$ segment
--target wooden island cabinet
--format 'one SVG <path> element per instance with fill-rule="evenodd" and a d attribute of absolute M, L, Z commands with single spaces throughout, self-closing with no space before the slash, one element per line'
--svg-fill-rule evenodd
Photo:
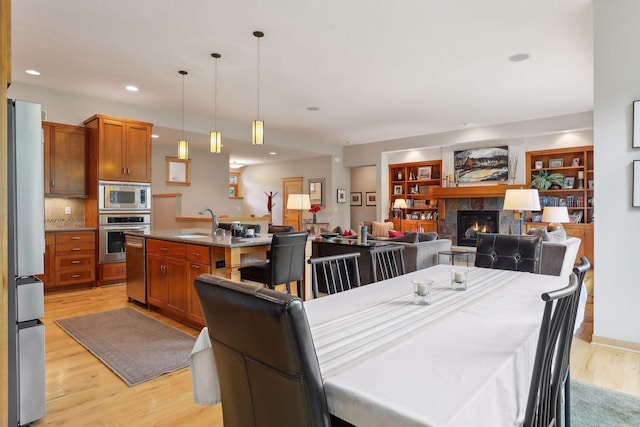
<path fill-rule="evenodd" d="M 97 147 L 98 175 L 98 180 L 114 181 L 151 182 L 151 130 L 153 125 L 149 123 L 97 114 L 84 121 L 84 125 L 89 129 L 89 138 L 93 147 Z"/>

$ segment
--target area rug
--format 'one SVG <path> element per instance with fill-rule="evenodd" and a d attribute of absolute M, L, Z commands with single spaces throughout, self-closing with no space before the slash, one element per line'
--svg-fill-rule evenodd
<path fill-rule="evenodd" d="M 640 426 L 640 398 L 630 395 L 582 383 L 575 381 L 571 381 L 571 425 L 581 427 L 605 427 Z"/>
<path fill-rule="evenodd" d="M 195 338 L 175 328 L 169 326 L 132 308 L 129 307 L 58 320 L 54 322 L 94 355 L 130 386 L 136 385 L 159 376 L 188 366 L 190 353 L 195 342 Z"/>

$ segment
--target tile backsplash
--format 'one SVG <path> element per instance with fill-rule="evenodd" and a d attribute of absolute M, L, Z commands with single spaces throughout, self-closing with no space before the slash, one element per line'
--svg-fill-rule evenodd
<path fill-rule="evenodd" d="M 62 229 L 79 228 L 84 227 L 85 219 L 84 199 L 66 198 L 45 198 L 45 229 L 50 230 Z"/>

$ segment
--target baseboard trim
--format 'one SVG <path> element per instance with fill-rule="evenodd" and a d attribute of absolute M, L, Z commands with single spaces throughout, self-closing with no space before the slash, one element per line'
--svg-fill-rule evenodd
<path fill-rule="evenodd" d="M 640 343 L 629 342 L 627 341 L 619 340 L 593 335 L 591 343 L 594 344 L 603 346 L 610 347 L 633 352 L 640 353 Z"/>

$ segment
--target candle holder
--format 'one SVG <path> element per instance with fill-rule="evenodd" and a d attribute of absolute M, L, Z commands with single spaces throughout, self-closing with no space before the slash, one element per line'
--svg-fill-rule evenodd
<path fill-rule="evenodd" d="M 431 304 L 431 290 L 433 282 L 431 279 L 422 278 L 424 279 L 416 279 L 412 280 L 413 288 L 413 303 L 417 305 L 427 305 Z"/>
<path fill-rule="evenodd" d="M 451 279 L 450 284 L 452 289 L 462 291 L 466 290 L 467 286 L 467 272 L 463 270 L 457 270 L 455 269 L 451 271 Z"/>

